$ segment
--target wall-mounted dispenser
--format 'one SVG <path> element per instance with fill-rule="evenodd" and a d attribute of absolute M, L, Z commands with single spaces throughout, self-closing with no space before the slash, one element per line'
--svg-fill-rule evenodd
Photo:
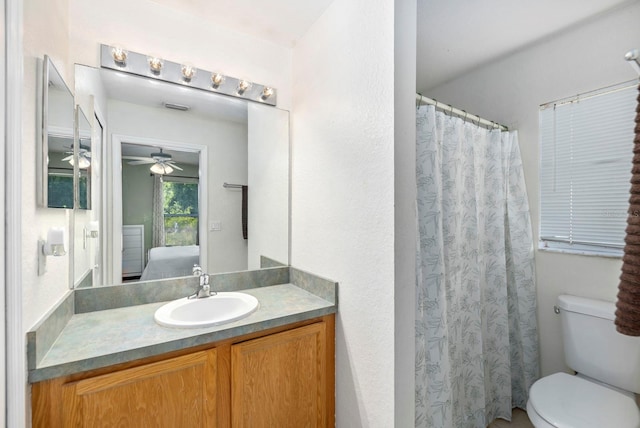
<path fill-rule="evenodd" d="M 65 248 L 66 234 L 64 228 L 50 228 L 47 234 L 47 240 L 38 240 L 38 275 L 43 275 L 46 271 L 46 256 L 63 256 L 67 254 L 66 247 Z"/>

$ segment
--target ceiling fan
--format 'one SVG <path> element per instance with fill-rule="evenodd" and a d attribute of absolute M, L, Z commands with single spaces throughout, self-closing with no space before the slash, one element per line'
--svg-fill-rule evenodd
<path fill-rule="evenodd" d="M 80 142 L 78 153 L 79 164 L 78 165 L 80 169 L 88 169 L 91 165 L 91 154 L 90 147 L 82 144 L 82 142 Z M 65 153 L 65 154 L 69 155 L 62 159 L 62 161 L 68 161 L 72 165 L 74 164 L 73 145 L 71 145 Z"/>
<path fill-rule="evenodd" d="M 131 160 L 128 164 L 132 165 L 153 164 L 150 169 L 154 174 L 170 174 L 175 169 L 182 171 L 182 168 L 175 164 L 170 154 L 164 153 L 162 147 L 159 152 L 151 153 L 149 157 L 129 156 L 123 156 L 123 158 Z"/>

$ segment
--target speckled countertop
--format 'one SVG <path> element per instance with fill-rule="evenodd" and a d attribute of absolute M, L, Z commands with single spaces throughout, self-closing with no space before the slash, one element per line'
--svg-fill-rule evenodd
<path fill-rule="evenodd" d="M 290 283 L 241 290 L 254 296 L 259 300 L 259 308 L 246 318 L 226 324 L 203 328 L 183 329 L 162 327 L 155 322 L 153 317 L 155 310 L 167 302 L 160 302 L 75 314 L 71 317 L 49 349 L 29 372 L 29 382 L 35 382 L 125 362 L 218 341 L 329 314 L 336 312 L 337 304 Z"/>

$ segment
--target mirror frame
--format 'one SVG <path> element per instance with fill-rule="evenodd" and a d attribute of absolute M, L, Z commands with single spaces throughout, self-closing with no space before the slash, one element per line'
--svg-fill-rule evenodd
<path fill-rule="evenodd" d="M 38 131 L 37 140 L 40 145 L 40 150 L 36 150 L 37 154 L 36 165 L 37 174 L 36 183 L 36 202 L 38 207 L 45 208 L 50 208 L 48 205 L 48 178 L 49 178 L 47 161 L 49 152 L 49 146 L 48 142 L 49 134 L 49 108 L 48 104 L 49 100 L 49 84 L 53 71 L 58 76 L 62 84 L 72 98 L 72 106 L 75 105 L 73 92 L 70 89 L 48 55 L 44 55 L 43 59 L 38 61 L 39 67 L 41 67 L 41 79 L 38 79 L 38 91 L 41 104 L 37 109 Z M 74 133 L 76 125 L 74 122 L 70 130 Z M 74 207 L 70 207 L 62 209 L 73 209 Z M 74 188 L 75 186 L 75 174 L 74 172 Z M 76 114 L 72 112 L 72 118 Z M 74 196 L 74 205 L 75 207 L 75 194 Z"/>

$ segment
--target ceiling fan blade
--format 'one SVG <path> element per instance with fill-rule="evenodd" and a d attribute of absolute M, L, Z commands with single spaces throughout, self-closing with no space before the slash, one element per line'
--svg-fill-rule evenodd
<path fill-rule="evenodd" d="M 183 171 L 183 168 L 182 168 L 171 162 L 170 165 L 173 168 L 178 170 Z"/>
<path fill-rule="evenodd" d="M 153 158 L 142 156 L 130 156 L 124 155 L 123 154 L 122 159 L 137 160 L 150 160 L 156 161 L 152 159 Z"/>
<path fill-rule="evenodd" d="M 152 164 L 156 162 L 153 160 L 135 160 L 127 163 L 130 165 L 137 165 L 148 164 Z"/>
<path fill-rule="evenodd" d="M 73 158 L 73 154 L 70 155 L 60 160 L 63 161 L 67 161 Z"/>

